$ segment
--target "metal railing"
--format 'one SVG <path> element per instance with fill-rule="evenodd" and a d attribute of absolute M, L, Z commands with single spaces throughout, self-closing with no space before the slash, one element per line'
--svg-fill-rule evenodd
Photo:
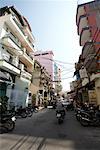
<path fill-rule="evenodd" d="M 17 40 L 19 39 L 15 38 L 13 34 L 10 33 L 3 37 L 4 38 L 10 38 L 21 50 L 21 43 Z"/>

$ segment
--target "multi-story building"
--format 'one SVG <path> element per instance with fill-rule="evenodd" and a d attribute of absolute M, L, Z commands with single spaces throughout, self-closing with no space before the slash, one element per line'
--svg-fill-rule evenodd
<path fill-rule="evenodd" d="M 2 83 L 1 81 L 0 84 L 0 96 L 5 94 L 9 97 L 9 101 L 14 103 L 14 105 L 25 105 L 26 101 L 27 92 L 28 92 L 31 81 L 34 63 L 34 59 L 31 55 L 34 51 L 34 46 L 33 44 L 35 40 L 34 36 L 32 35 L 32 31 L 30 26 L 26 18 L 21 15 L 13 6 L 9 7 L 7 6 L 0 9 L 0 72 L 2 72 Z M 5 80 L 3 78 L 3 74 L 7 77 L 5 78 L 9 77 L 11 82 L 11 84 L 6 84 L 8 83 L 3 81 Z"/>
<path fill-rule="evenodd" d="M 59 68 L 58 67 L 56 63 L 54 63 L 54 79 L 55 87 L 55 91 L 57 94 L 62 90 L 61 81 L 61 69 Z"/>
<path fill-rule="evenodd" d="M 47 71 L 51 77 L 52 82 L 54 79 L 54 66 L 53 57 L 54 55 L 52 51 L 37 51 L 36 53 L 35 51 L 34 57 L 39 63 L 40 61 L 40 63 Z"/>
<path fill-rule="evenodd" d="M 92 1 L 84 3 L 79 3 L 77 7 L 76 20 L 76 22 L 78 34 L 80 36 L 80 40 L 79 41 L 81 47 L 82 45 L 82 55 L 81 53 L 82 59 L 82 64 L 78 63 L 80 65 L 79 69 L 76 69 L 76 75 L 80 74 L 83 76 L 81 73 L 83 72 L 83 73 L 87 72 L 87 76 L 84 77 L 80 77 L 81 79 L 82 88 L 84 86 L 90 85 L 88 87 L 88 94 L 92 93 L 89 96 L 95 97 L 94 98 L 93 102 L 94 101 L 98 104 L 100 104 L 100 1 L 94 0 L 95 1 L 90 0 Z M 92 98 L 89 98 L 89 101 L 92 101 Z M 84 68 L 84 71 L 82 69 Z"/>
<path fill-rule="evenodd" d="M 42 67 L 42 66 L 36 59 L 34 62 L 34 69 L 32 79 L 31 87 L 30 89 L 32 93 L 33 94 L 37 95 L 36 104 L 37 106 L 39 103 L 41 104 L 39 105 L 44 104 L 45 99 L 46 100 L 48 101 L 50 97 L 51 80 L 51 77 L 50 76 L 44 67 Z M 40 96 L 42 101 L 41 102 L 39 102 L 40 100 Z"/>
<path fill-rule="evenodd" d="M 47 72 L 50 77 L 50 86 L 49 91 L 50 95 L 50 99 L 53 99 L 55 91 L 54 88 L 55 83 L 54 80 L 54 60 L 53 59 L 54 55 L 52 51 L 37 51 L 36 53 L 35 51 L 34 58 L 34 59 L 38 61 L 44 69 L 44 70 L 48 71 Z M 47 96 L 45 95 L 47 95 L 45 91 L 44 93 L 44 100 Z M 44 91 L 43 89 L 41 92 Z"/>

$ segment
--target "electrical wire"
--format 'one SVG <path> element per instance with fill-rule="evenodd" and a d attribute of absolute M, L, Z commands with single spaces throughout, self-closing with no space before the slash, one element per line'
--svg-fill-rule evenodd
<path fill-rule="evenodd" d="M 51 61 L 60 63 L 61 64 L 70 65 L 74 65 L 74 63 L 65 62 L 57 60 L 44 57 L 41 56 L 43 55 L 39 55 L 42 59 L 46 59 Z"/>
<path fill-rule="evenodd" d="M 61 80 L 67 80 L 65 79 L 74 78 L 72 77 L 67 77 L 65 78 L 61 78 Z"/>
<path fill-rule="evenodd" d="M 67 72 L 61 75 L 64 76 L 70 73 L 73 73 L 73 71 L 68 71 L 70 72 Z"/>

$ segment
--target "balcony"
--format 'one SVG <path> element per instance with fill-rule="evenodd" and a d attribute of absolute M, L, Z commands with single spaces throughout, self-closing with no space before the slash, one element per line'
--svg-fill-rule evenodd
<path fill-rule="evenodd" d="M 85 43 L 90 41 L 91 40 L 90 27 L 86 26 L 88 27 L 83 28 L 80 35 L 80 46 L 84 46 Z"/>
<path fill-rule="evenodd" d="M 21 76 L 19 77 L 26 79 L 24 80 L 28 80 L 31 81 L 32 75 L 33 74 L 31 74 L 25 70 L 21 71 Z"/>
<path fill-rule="evenodd" d="M 19 69 L 13 65 L 9 63 L 4 60 L 0 60 L 0 68 L 5 70 L 13 74 L 18 75 L 20 74 L 20 69 Z"/>
<path fill-rule="evenodd" d="M 80 16 L 84 15 L 85 13 L 84 5 L 78 5 L 77 9 L 76 18 L 76 23 L 78 26 Z"/>
<path fill-rule="evenodd" d="M 92 42 L 89 42 L 85 43 L 85 44 L 82 50 L 82 54 L 83 58 L 86 58 L 88 55 L 96 53 L 95 52 L 95 50 Z"/>
<path fill-rule="evenodd" d="M 13 32 L 15 36 L 16 34 L 16 38 L 17 36 L 18 38 L 24 47 L 28 47 L 27 48 L 30 52 L 34 50 L 34 48 L 32 44 L 31 44 L 27 38 L 27 37 L 24 32 L 23 29 L 23 28 L 20 24 L 18 20 L 15 16 L 9 15 L 8 15 L 7 19 L 5 21 L 8 26 L 11 27 L 11 28 Z"/>
<path fill-rule="evenodd" d="M 88 78 L 84 78 L 82 81 L 82 86 L 85 86 L 88 82 L 89 84 L 89 79 Z"/>
<path fill-rule="evenodd" d="M 16 40 L 12 34 L 7 34 L 6 36 L 2 38 L 2 45 L 3 43 L 6 47 L 7 45 L 7 49 L 10 49 L 12 53 L 16 54 L 17 55 L 22 55 L 23 53 L 21 49 L 21 45 L 17 40 L 17 38 Z"/>
<path fill-rule="evenodd" d="M 100 79 L 100 73 L 96 73 L 96 74 L 93 73 L 90 77 L 90 81 L 92 81 L 96 79 Z M 100 85 L 99 84 L 99 86 L 100 86 Z"/>
<path fill-rule="evenodd" d="M 95 58 L 95 54 L 89 54 L 85 60 L 84 62 L 84 66 L 85 66 L 87 70 L 90 74 L 96 72 L 97 70 L 97 63 Z"/>
<path fill-rule="evenodd" d="M 10 54 L 5 50 L 4 52 L 3 49 L 0 49 L 1 53 L 0 51 L 0 60 L 4 60 L 8 62 L 9 62 L 10 56 Z"/>
<path fill-rule="evenodd" d="M 81 16 L 80 16 L 78 24 L 78 35 L 80 35 L 83 28 L 87 27 L 88 26 L 87 15 L 83 15 Z"/>
<path fill-rule="evenodd" d="M 1 60 L 3 60 L 12 65 L 18 68 L 19 61 L 18 57 L 14 56 L 13 56 L 5 50 L 3 52 L 1 48 L 0 59 Z"/>
<path fill-rule="evenodd" d="M 35 41 L 35 39 L 31 32 L 27 26 L 26 25 L 23 29 L 24 31 L 29 37 L 32 43 L 33 42 Z"/>
<path fill-rule="evenodd" d="M 29 55 L 26 50 L 26 52 L 25 52 L 24 50 L 23 55 L 21 55 L 19 56 L 21 61 L 28 66 L 30 66 L 34 65 L 34 62 L 31 56 L 29 56 Z"/>

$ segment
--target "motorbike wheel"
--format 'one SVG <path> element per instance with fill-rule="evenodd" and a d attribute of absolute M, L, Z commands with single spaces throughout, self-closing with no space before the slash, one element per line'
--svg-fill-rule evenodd
<path fill-rule="evenodd" d="M 63 119 L 59 118 L 58 120 L 58 124 L 59 124 L 63 123 Z"/>
<path fill-rule="evenodd" d="M 75 117 L 76 115 L 76 120 L 79 121 L 80 121 L 80 119 L 78 115 L 76 113 Z"/>
<path fill-rule="evenodd" d="M 26 115 L 29 117 L 30 117 L 34 114 L 31 112 L 30 112 Z"/>
<path fill-rule="evenodd" d="M 5 124 L 5 128 L 9 131 L 13 131 L 15 127 L 15 122 L 14 122 L 10 120 L 8 120 Z"/>
<path fill-rule="evenodd" d="M 26 113 L 22 113 L 21 116 L 22 118 L 26 118 L 27 116 L 27 114 Z"/>
<path fill-rule="evenodd" d="M 85 121 L 87 120 L 81 119 L 80 120 L 81 125 L 85 127 L 89 126 L 89 122 Z"/>
<path fill-rule="evenodd" d="M 39 111 L 36 109 L 33 111 L 36 113 Z"/>

